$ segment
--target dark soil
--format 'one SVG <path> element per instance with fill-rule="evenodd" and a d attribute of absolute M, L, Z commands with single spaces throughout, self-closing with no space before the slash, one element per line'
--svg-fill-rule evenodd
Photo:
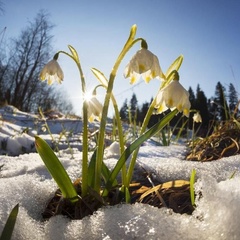
<path fill-rule="evenodd" d="M 174 212 L 182 214 L 184 213 L 188 214 L 192 214 L 194 208 L 191 203 L 190 195 L 189 182 L 182 180 L 178 180 L 172 181 L 157 185 L 153 187 L 147 180 L 143 183 L 132 183 L 129 189 L 131 196 L 131 204 L 138 203 L 148 204 L 158 208 L 164 207 L 171 208 Z M 124 202 L 124 199 L 119 199 L 119 194 L 118 187 L 109 193 L 108 197 L 103 200 L 100 196 L 98 196 L 93 192 L 83 199 L 84 198 L 80 198 L 79 201 L 74 204 L 70 203 L 70 201 L 62 197 L 60 190 L 57 190 L 54 195 L 49 201 L 46 206 L 45 210 L 42 214 L 44 219 L 48 219 L 51 217 L 59 214 L 64 215 L 72 219 L 81 219 L 84 217 L 92 214 L 100 208 L 105 206 L 109 206 L 119 204 Z M 81 193 L 80 188 L 80 182 L 78 179 L 74 184 L 80 196 Z"/>

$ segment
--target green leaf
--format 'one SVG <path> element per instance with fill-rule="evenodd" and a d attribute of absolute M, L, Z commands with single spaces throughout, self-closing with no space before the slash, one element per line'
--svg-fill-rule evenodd
<path fill-rule="evenodd" d="M 96 155 L 97 149 L 96 149 L 93 154 L 90 161 L 88 169 L 88 182 L 89 186 L 93 188 L 94 190 L 95 174 L 95 169 L 96 159 Z M 111 173 L 111 172 L 108 168 L 104 162 L 102 164 L 102 171 L 101 173 L 103 178 L 106 183 L 109 178 Z M 113 186 L 119 185 L 118 184 L 116 178 L 114 182 L 113 181 Z M 101 179 L 98 180 L 101 181 Z"/>
<path fill-rule="evenodd" d="M 162 134 L 162 142 L 163 146 L 168 146 L 169 145 L 167 140 L 165 131 L 163 128 L 161 132 Z"/>
<path fill-rule="evenodd" d="M 183 55 L 181 55 L 176 59 L 174 61 L 170 66 L 167 71 L 165 75 L 166 77 L 167 79 L 168 77 L 171 73 L 171 72 L 175 70 L 178 71 L 183 61 Z"/>
<path fill-rule="evenodd" d="M 68 199 L 72 202 L 76 202 L 78 200 L 78 196 L 76 191 L 71 181 L 69 176 L 61 163 L 49 145 L 42 139 L 38 136 L 35 136 L 35 142 L 36 148 L 43 161 L 49 172 L 57 184 L 60 189 L 62 193 L 63 197 Z"/>
<path fill-rule="evenodd" d="M 102 72 L 95 68 L 91 68 L 91 70 L 96 77 L 100 82 L 105 87 L 107 88 L 108 84 L 108 81 L 104 74 Z"/>
<path fill-rule="evenodd" d="M 191 173 L 190 182 L 190 194 L 191 202 L 192 206 L 195 206 L 195 196 L 194 187 L 195 179 L 196 171 L 194 168 Z"/>
<path fill-rule="evenodd" d="M 133 41 L 135 37 L 137 30 L 137 26 L 135 23 L 131 28 L 129 37 L 128 41 L 129 40 Z"/>
<path fill-rule="evenodd" d="M 68 45 L 68 47 L 72 54 L 72 58 L 73 57 L 75 61 L 79 63 L 80 62 L 78 54 L 76 50 L 70 45 Z"/>
<path fill-rule="evenodd" d="M 7 221 L 3 229 L 2 233 L 0 237 L 0 240 L 10 240 L 13 232 L 16 221 L 16 220 L 18 213 L 19 208 L 19 204 L 17 204 L 12 210 L 8 217 Z"/>
<path fill-rule="evenodd" d="M 149 139 L 166 126 L 171 120 L 178 112 L 177 108 L 164 117 L 159 123 L 157 123 L 148 130 L 137 139 L 125 149 L 125 150 L 122 154 L 117 163 L 112 171 L 108 181 L 106 184 L 106 188 L 103 193 L 104 197 L 106 195 L 113 185 L 113 183 L 121 169 L 123 165 L 127 160 L 134 150 L 138 148 L 143 142 Z"/>
<path fill-rule="evenodd" d="M 88 185 L 94 189 L 95 175 L 95 167 L 96 159 L 97 147 L 92 155 L 88 168 Z"/>

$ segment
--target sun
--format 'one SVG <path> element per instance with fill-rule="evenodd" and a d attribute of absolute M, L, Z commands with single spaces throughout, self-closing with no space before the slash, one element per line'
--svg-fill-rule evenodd
<path fill-rule="evenodd" d="M 83 97 L 84 101 L 90 102 L 93 97 L 92 91 L 89 91 L 85 92 L 85 93 Z"/>

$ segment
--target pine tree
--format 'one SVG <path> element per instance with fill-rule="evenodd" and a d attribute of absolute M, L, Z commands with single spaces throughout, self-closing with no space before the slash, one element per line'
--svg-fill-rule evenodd
<path fill-rule="evenodd" d="M 196 100 L 196 98 L 193 90 L 190 86 L 188 90 L 189 94 L 189 100 L 191 104 L 191 107 L 194 108 Z"/>
<path fill-rule="evenodd" d="M 190 86 L 188 90 L 189 94 L 189 100 L 191 104 L 191 109 L 196 109 L 196 98 L 193 90 Z M 190 112 L 189 119 L 189 123 L 188 123 L 190 128 L 192 128 L 193 124 L 193 120 L 192 118 L 194 114 L 194 112 Z"/>
<path fill-rule="evenodd" d="M 138 112 L 138 102 L 135 92 L 134 94 L 133 92 L 132 97 L 130 101 L 129 110 L 131 114 L 130 116 L 131 120 L 131 122 L 136 121 Z"/>
<path fill-rule="evenodd" d="M 229 119 L 229 109 L 227 104 L 226 97 L 225 89 L 219 81 L 216 86 L 214 102 L 215 105 L 216 103 L 217 113 L 218 119 L 224 121 L 228 119 Z"/>
<path fill-rule="evenodd" d="M 141 107 L 139 108 L 139 112 L 137 120 L 141 125 L 143 123 L 144 119 L 149 108 L 149 104 L 150 105 L 148 102 L 144 102 L 146 103 L 143 103 Z"/>
<path fill-rule="evenodd" d="M 208 108 L 208 102 L 207 98 L 205 94 L 201 89 L 199 85 L 197 86 L 196 95 L 195 110 L 197 110 L 199 111 L 202 118 L 201 132 L 200 130 L 201 135 L 205 135 L 208 131 L 209 122 L 210 118 Z"/>
<path fill-rule="evenodd" d="M 120 117 L 122 121 L 127 121 L 128 119 L 128 108 L 127 99 L 125 99 L 125 100 L 122 107 L 121 108 L 119 114 L 120 112 Z"/>
<path fill-rule="evenodd" d="M 231 83 L 230 83 L 228 92 L 228 96 L 229 100 L 228 99 L 229 105 L 229 107 L 230 113 L 235 115 L 236 118 L 238 111 L 238 95 L 236 90 L 233 84 Z M 236 112 L 233 111 L 237 110 L 236 111 Z"/>

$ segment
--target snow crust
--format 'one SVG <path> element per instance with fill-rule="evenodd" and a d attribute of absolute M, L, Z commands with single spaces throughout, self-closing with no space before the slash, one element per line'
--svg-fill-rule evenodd
<path fill-rule="evenodd" d="M 166 208 L 159 209 L 143 204 L 128 205 L 124 204 L 112 207 L 106 207 L 99 210 L 93 215 L 80 220 L 72 221 L 62 216 L 53 217 L 48 221 L 42 222 L 41 214 L 46 203 L 57 187 L 48 173 L 39 156 L 35 153 L 26 154 L 14 157 L 1 156 L 0 164 L 3 166 L 0 172 L 0 233 L 11 210 L 18 202 L 21 206 L 14 231 L 13 239 L 47 239 L 51 240 L 68 239 L 238 239 L 240 232 L 238 221 L 240 214 L 240 192 L 239 183 L 240 179 L 239 172 L 240 160 L 239 156 L 226 158 L 210 163 L 187 162 L 181 159 L 181 153 L 186 149 L 182 146 L 159 147 L 153 146 L 142 146 L 136 170 L 140 172 L 140 165 L 152 172 L 158 178 L 164 181 L 180 179 L 188 180 L 192 169 L 196 169 L 197 173 L 196 192 L 201 191 L 203 197 L 197 201 L 197 207 L 192 216 L 177 214 Z M 61 153 L 60 158 L 72 180 L 76 179 L 80 174 L 81 151 L 74 150 L 73 159 L 67 151 Z M 116 158 L 109 158 L 104 161 L 110 166 L 114 165 Z M 234 171 L 238 171 L 232 179 L 228 179 Z"/>
<path fill-rule="evenodd" d="M 100 209 L 92 215 L 80 220 L 72 221 L 62 216 L 56 216 L 47 221 L 42 220 L 41 213 L 50 197 L 54 194 L 57 187 L 45 167 L 42 161 L 37 153 L 31 152 L 15 156 L 8 156 L 0 155 L 0 233 L 12 208 L 18 203 L 20 207 L 12 239 L 20 240 L 35 239 L 39 240 L 104 239 L 159 239 L 163 240 L 198 239 L 207 239 L 211 240 L 224 239 L 239 239 L 240 233 L 239 223 L 240 215 L 240 189 L 239 185 L 240 179 L 240 155 L 234 156 L 211 162 L 191 162 L 183 159 L 186 148 L 182 145 L 172 145 L 168 147 L 156 146 L 150 140 L 141 147 L 137 161 L 135 175 L 136 177 L 144 169 L 152 173 L 153 177 L 162 182 L 180 179 L 188 181 L 193 168 L 197 171 L 195 188 L 198 195 L 196 201 L 196 209 L 191 216 L 176 214 L 172 210 L 164 208 L 160 209 L 144 204 L 122 204 L 111 207 L 105 207 Z M 32 128 L 29 124 L 29 133 L 20 134 L 16 138 L 16 131 L 20 132 L 22 128 L 17 124 L 20 120 L 15 117 L 15 122 L 3 120 L 0 132 L 0 141 L 8 136 L 8 150 L 13 152 L 21 146 L 29 147 L 33 141 L 34 131 L 31 135 Z M 81 151 L 77 148 L 66 148 L 58 153 L 59 158 L 73 181 L 81 175 Z M 118 153 L 116 143 L 112 143 L 106 151 L 105 163 L 111 168 L 116 164 Z M 18 115 L 25 121 L 29 116 Z M 9 112 L 8 112 L 4 110 L 5 117 Z M 201 191 L 202 198 L 198 198 Z M 7 110 L 11 112 L 11 107 Z M 234 177 L 230 178 L 234 172 Z M 13 118 L 13 110 L 11 115 Z"/>

